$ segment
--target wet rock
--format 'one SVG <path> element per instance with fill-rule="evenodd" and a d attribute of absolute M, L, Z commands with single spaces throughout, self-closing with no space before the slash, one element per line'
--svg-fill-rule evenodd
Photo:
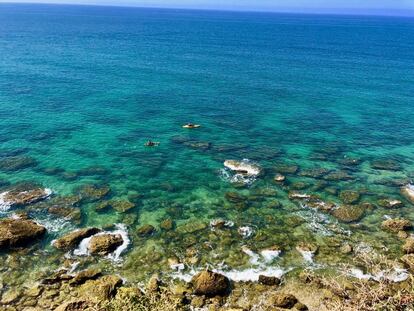
<path fill-rule="evenodd" d="M 371 162 L 371 168 L 379 170 L 385 170 L 396 171 L 401 170 L 401 168 L 400 164 L 396 161 L 389 159 L 382 159 L 378 160 L 375 160 Z"/>
<path fill-rule="evenodd" d="M 400 218 L 401 219 L 388 219 L 382 222 L 381 227 L 386 230 L 394 233 L 398 233 L 400 231 L 404 231 L 410 229 L 412 226 L 411 222 L 408 220 Z"/>
<path fill-rule="evenodd" d="M 271 276 L 259 275 L 258 282 L 261 284 L 269 286 L 275 286 L 280 284 L 281 282 L 281 280 L 279 278 Z"/>
<path fill-rule="evenodd" d="M 89 280 L 93 280 L 97 278 L 102 274 L 100 269 L 86 269 L 88 270 L 84 270 L 76 274 L 74 278 L 71 280 L 70 284 L 73 285 L 79 285 L 84 283 Z"/>
<path fill-rule="evenodd" d="M 226 200 L 232 203 L 240 203 L 246 201 L 247 199 L 246 197 L 236 192 L 226 192 L 225 195 Z"/>
<path fill-rule="evenodd" d="M 298 310 L 299 311 L 307 311 L 308 309 L 308 307 L 302 303 L 299 302 L 294 305 L 294 309 Z"/>
<path fill-rule="evenodd" d="M 22 247 L 26 246 L 34 242 L 38 239 L 45 235 L 46 231 L 45 227 L 42 226 L 31 220 L 25 219 L 21 219 L 8 218 L 0 220 L 0 249 L 3 250 L 10 249 L 8 248 Z"/>
<path fill-rule="evenodd" d="M 91 227 L 93 228 L 87 228 L 76 230 L 54 241 L 53 246 L 54 246 L 59 249 L 66 250 L 72 249 L 76 247 L 82 240 L 98 233 L 101 231 L 100 229 Z"/>
<path fill-rule="evenodd" d="M 405 242 L 403 246 L 403 250 L 406 252 L 404 253 L 410 254 L 414 253 L 414 238 L 410 237 L 412 238 L 407 238 L 405 241 Z"/>
<path fill-rule="evenodd" d="M 196 295 L 205 295 L 210 297 L 218 295 L 223 295 L 227 294 L 230 289 L 230 282 L 228 278 L 220 274 L 216 273 L 215 273 L 208 270 L 201 272 L 196 275 L 192 278 L 191 283 L 193 286 L 193 293 Z"/>
<path fill-rule="evenodd" d="M 403 256 L 402 255 L 401 260 L 413 274 L 414 270 L 414 254 L 407 254 Z"/>
<path fill-rule="evenodd" d="M 4 305 L 8 305 L 14 303 L 16 303 L 21 297 L 21 291 L 17 289 L 8 289 L 1 297 L 0 304 Z"/>
<path fill-rule="evenodd" d="M 398 238 L 402 239 L 406 239 L 410 236 L 409 235 L 406 231 L 398 231 L 397 236 Z"/>
<path fill-rule="evenodd" d="M 280 163 L 279 163 L 275 165 L 274 168 L 275 171 L 281 174 L 295 174 L 298 170 L 299 169 L 297 165 L 292 165 Z"/>
<path fill-rule="evenodd" d="M 54 311 L 83 311 L 88 309 L 91 305 L 91 304 L 89 301 L 85 300 L 73 300 L 71 301 L 65 302 L 57 307 Z"/>
<path fill-rule="evenodd" d="M 50 276 L 41 280 L 41 284 L 46 285 L 53 285 L 68 281 L 72 279 L 73 277 L 72 275 L 68 274 L 67 270 L 63 269 L 62 269 L 55 272 Z"/>
<path fill-rule="evenodd" d="M 361 159 L 349 157 L 345 157 L 342 159 L 338 160 L 338 163 L 345 166 L 356 166 L 360 164 L 361 163 Z"/>
<path fill-rule="evenodd" d="M 336 206 L 335 204 L 331 202 L 327 202 L 320 200 L 311 200 L 307 202 L 307 205 L 312 208 L 315 208 L 322 211 L 327 212 L 328 212 L 334 209 Z"/>
<path fill-rule="evenodd" d="M 121 278 L 117 276 L 113 275 L 108 275 L 97 279 L 98 280 L 90 280 L 86 282 L 80 287 L 79 292 L 82 297 L 87 297 L 96 301 L 103 302 L 108 300 L 112 298 L 116 295 L 118 288 L 122 286 L 123 282 Z"/>
<path fill-rule="evenodd" d="M 135 204 L 127 200 L 112 200 L 111 199 L 110 204 L 114 210 L 115 209 L 117 212 L 122 213 L 128 212 L 131 210 L 135 208 Z"/>
<path fill-rule="evenodd" d="M 160 228 L 163 230 L 168 231 L 172 230 L 174 227 L 174 223 L 172 219 L 169 218 L 164 220 L 160 223 Z"/>
<path fill-rule="evenodd" d="M 298 304 L 298 299 L 293 295 L 292 294 L 278 293 L 274 293 L 268 298 L 267 303 L 270 306 L 278 307 L 281 308 L 290 309 L 294 307 L 297 302 Z"/>
<path fill-rule="evenodd" d="M 0 193 L 0 198 L 4 205 L 15 206 L 17 207 L 24 206 L 38 202 L 47 198 L 53 193 L 50 189 L 36 188 L 27 189 L 23 186 L 18 186 L 14 188 L 1 194 Z"/>
<path fill-rule="evenodd" d="M 352 253 L 353 249 L 352 245 L 348 243 L 344 243 L 346 244 L 343 244 L 339 250 L 342 254 L 348 254 Z"/>
<path fill-rule="evenodd" d="M 346 190 L 340 192 L 339 197 L 343 203 L 344 202 L 346 204 L 352 204 L 358 202 L 360 198 L 360 194 L 356 191 Z"/>
<path fill-rule="evenodd" d="M 36 160 L 28 156 L 14 156 L 10 157 L 7 157 L 0 160 L 0 170 L 7 171 L 16 171 L 35 166 L 38 164 Z"/>
<path fill-rule="evenodd" d="M 299 176 L 315 178 L 320 178 L 327 174 L 329 171 L 328 169 L 324 168 L 313 168 L 311 169 L 301 170 L 299 174 Z"/>
<path fill-rule="evenodd" d="M 231 160 L 227 160 L 224 162 L 224 166 L 229 169 L 237 173 L 249 176 L 256 176 L 260 174 L 262 170 L 260 166 L 251 162 L 243 160 L 244 161 Z"/>
<path fill-rule="evenodd" d="M 328 181 L 345 181 L 354 179 L 354 177 L 346 172 L 347 171 L 333 171 L 335 172 L 331 172 L 324 176 L 324 179 Z"/>
<path fill-rule="evenodd" d="M 294 191 L 289 192 L 289 196 L 288 194 L 290 200 L 308 200 L 312 198 L 312 195 L 306 194 L 307 193 L 302 193 Z"/>
<path fill-rule="evenodd" d="M 110 209 L 111 207 L 112 209 L 111 202 L 109 201 L 101 201 L 103 202 L 99 202 L 96 206 L 95 204 L 95 211 L 98 212 L 104 212 Z"/>
<path fill-rule="evenodd" d="M 284 175 L 280 174 L 276 174 L 273 179 L 275 181 L 273 182 L 279 183 L 283 182 L 287 179 L 286 178 Z"/>
<path fill-rule="evenodd" d="M 78 225 L 81 223 L 81 219 L 82 217 L 81 212 L 79 208 L 61 207 L 52 207 L 48 209 L 49 213 L 57 216 L 62 217 L 73 222 Z"/>
<path fill-rule="evenodd" d="M 361 206 L 353 205 L 342 205 L 333 210 L 332 215 L 342 222 L 349 223 L 357 221 L 361 219 L 364 215 L 364 210 Z"/>
<path fill-rule="evenodd" d="M 92 185 L 85 185 L 80 188 L 80 194 L 83 200 L 90 202 L 101 200 L 107 196 L 110 192 L 110 188 L 108 186 L 102 185 L 96 185 L 90 184 Z"/>
<path fill-rule="evenodd" d="M 146 236 L 150 236 L 151 235 L 156 231 L 154 226 L 153 226 L 149 224 L 146 224 L 137 229 L 137 234 L 142 237 Z"/>
<path fill-rule="evenodd" d="M 379 206 L 386 208 L 399 208 L 403 207 L 403 202 L 399 200 L 393 199 L 381 199 L 377 202 Z"/>
<path fill-rule="evenodd" d="M 414 204 L 414 186 L 410 184 L 401 188 L 401 194 L 408 200 L 412 203 Z"/>
<path fill-rule="evenodd" d="M 123 244 L 123 239 L 121 235 L 119 234 L 102 234 L 100 235 L 96 235 L 91 237 L 88 247 L 90 254 L 95 255 L 106 255 L 116 250 L 119 246 Z"/>

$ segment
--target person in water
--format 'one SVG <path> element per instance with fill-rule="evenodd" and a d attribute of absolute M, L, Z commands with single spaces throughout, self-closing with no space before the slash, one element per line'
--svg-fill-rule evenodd
<path fill-rule="evenodd" d="M 190 123 L 188 123 L 186 124 L 182 127 L 187 128 L 193 129 L 194 128 L 199 128 L 200 126 L 201 125 Z"/>
<path fill-rule="evenodd" d="M 160 143 L 158 142 L 154 142 L 150 140 L 146 142 L 145 145 L 145 146 L 150 147 L 158 146 Z"/>

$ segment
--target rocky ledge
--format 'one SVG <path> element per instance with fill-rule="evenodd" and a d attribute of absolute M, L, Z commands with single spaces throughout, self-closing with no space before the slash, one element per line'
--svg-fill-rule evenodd
<path fill-rule="evenodd" d="M 46 232 L 46 228 L 33 221 L 29 219 L 13 218 L 8 218 L 0 220 L 0 249 L 4 250 L 6 249 L 26 246 L 34 242 L 38 239 L 42 237 Z"/>

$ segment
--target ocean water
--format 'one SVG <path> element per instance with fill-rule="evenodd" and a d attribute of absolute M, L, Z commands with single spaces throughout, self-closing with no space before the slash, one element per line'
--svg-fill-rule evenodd
<path fill-rule="evenodd" d="M 379 228 L 385 217 L 404 217 L 414 221 L 413 205 L 400 195 L 400 187 L 410 183 L 414 177 L 414 20 L 410 18 L 250 13 L 122 8 L 110 7 L 0 4 L 0 185 L 3 192 L 21 182 L 32 182 L 53 190 L 54 199 L 80 193 L 83 185 L 109 186 L 111 192 L 99 201 L 82 200 L 74 205 L 82 213 L 79 223 L 48 213 L 48 200 L 33 206 L 2 211 L 1 218 L 23 210 L 48 228 L 47 236 L 22 256 L 7 252 L 1 255 L 6 263 L 2 271 L 2 279 L 24 282 L 63 265 L 65 255 L 51 246 L 51 241 L 78 227 L 95 226 L 107 228 L 115 224 L 124 224 L 131 242 L 118 261 L 73 255 L 73 261 L 80 261 L 80 268 L 90 265 L 101 265 L 122 275 L 132 282 L 141 282 L 157 270 L 180 279 L 206 266 L 246 279 L 263 272 L 279 275 L 285 271 L 314 265 L 329 266 L 351 261 L 353 256 L 340 254 L 337 249 L 347 241 L 355 246 L 366 245 L 391 257 L 401 256 L 400 240 Z M 374 207 L 365 209 L 363 217 L 350 225 L 331 215 L 308 207 L 306 203 L 287 198 L 290 191 L 318 195 L 322 200 L 342 205 L 340 193 L 343 189 L 356 191 L 361 195 L 353 204 L 372 203 Z M 225 159 L 255 161 L 265 172 L 248 185 L 232 184 L 223 171 Z M 95 208 L 104 200 L 128 200 L 137 206 L 123 214 L 110 209 L 98 213 Z M 287 174 L 283 184 L 272 181 L 282 165 L 298 165 L 298 172 Z M 302 242 L 317 244 L 320 251 L 313 257 L 296 251 L 296 245 Z M 385 198 L 402 200 L 405 207 L 389 209 L 378 206 L 378 201 Z M 157 228 L 151 236 L 139 236 L 136 230 L 147 223 Z M 214 219 L 223 219 L 234 224 L 223 229 L 212 229 L 209 224 Z M 276 245 L 283 250 L 278 256 L 259 255 L 262 250 Z M 161 230 L 160 222 L 170 218 L 176 226 L 170 231 Z M 169 258 L 184 264 L 182 272 L 171 269 Z M 202 128 L 191 130 L 180 127 L 187 122 L 199 123 Z M 25 167 L 10 168 L 11 161 L 29 161 Z M 150 139 L 161 143 L 158 147 L 148 148 L 143 144 Z M 377 161 L 388 161 L 392 168 L 378 169 Z M 229 192 L 237 192 L 239 203 L 228 201 Z M 331 175 L 338 172 L 347 177 L 338 179 Z"/>

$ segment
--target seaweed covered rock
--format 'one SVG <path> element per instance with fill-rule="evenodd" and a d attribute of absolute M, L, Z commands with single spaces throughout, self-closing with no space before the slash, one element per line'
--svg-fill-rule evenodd
<path fill-rule="evenodd" d="M 152 235 L 155 231 L 155 227 L 149 224 L 145 224 L 137 229 L 137 234 L 142 237 L 147 236 L 148 236 Z"/>
<path fill-rule="evenodd" d="M 88 247 L 90 254 L 95 255 L 105 255 L 110 253 L 114 251 L 120 246 L 124 243 L 122 236 L 119 234 L 111 234 L 107 233 L 109 234 L 102 234 L 93 236 L 90 240 Z"/>
<path fill-rule="evenodd" d="M 4 250 L 10 248 L 27 246 L 43 236 L 46 232 L 46 228 L 29 219 L 22 219 L 9 218 L 0 220 L 0 249 Z"/>
<path fill-rule="evenodd" d="M 400 231 L 404 231 L 410 229 L 412 226 L 411 222 L 408 220 L 400 218 L 395 218 L 397 219 L 388 219 L 382 222 L 381 227 L 386 230 L 394 233 L 398 233 Z"/>
<path fill-rule="evenodd" d="M 62 217 L 67 220 L 69 220 L 78 225 L 81 223 L 82 218 L 81 211 L 79 208 L 71 207 L 59 207 L 55 206 L 57 207 L 50 207 L 48 210 L 49 213 L 57 216 Z"/>
<path fill-rule="evenodd" d="M 414 238 L 410 237 L 412 238 L 407 238 L 405 241 L 405 242 L 403 246 L 403 250 L 406 252 L 404 253 L 410 254 L 414 253 Z"/>
<path fill-rule="evenodd" d="M 122 286 L 123 282 L 121 278 L 117 276 L 113 275 L 107 275 L 94 280 L 90 280 L 86 281 L 83 285 L 81 285 L 78 292 L 80 296 L 96 301 L 103 302 L 108 300 L 112 298 L 116 295 L 118 289 Z"/>
<path fill-rule="evenodd" d="M 193 293 L 197 295 L 205 295 L 210 297 L 218 295 L 225 295 L 230 289 L 230 282 L 228 278 L 220 274 L 207 270 L 199 273 L 192 278 L 191 283 L 193 286 Z"/>
<path fill-rule="evenodd" d="M 403 202 L 399 200 L 395 199 L 381 199 L 377 202 L 379 206 L 386 208 L 398 208 L 403 207 Z"/>
<path fill-rule="evenodd" d="M 339 197 L 343 203 L 344 202 L 346 204 L 351 204 L 355 203 L 359 201 L 360 195 L 357 191 L 347 190 L 345 190 L 340 192 Z"/>
<path fill-rule="evenodd" d="M 354 222 L 359 220 L 363 217 L 364 213 L 364 209 L 361 206 L 357 205 L 342 205 L 332 211 L 332 215 L 342 222 L 349 223 Z"/>
<path fill-rule="evenodd" d="M 401 169 L 401 168 L 400 164 L 396 161 L 391 159 L 379 159 L 371 162 L 371 167 L 374 169 L 380 170 L 384 170 L 397 171 Z"/>
<path fill-rule="evenodd" d="M 72 249 L 76 247 L 82 240 L 96 234 L 100 232 L 101 230 L 97 228 L 91 227 L 92 228 L 87 228 L 76 230 L 54 241 L 53 244 L 56 248 L 64 250 Z"/>
<path fill-rule="evenodd" d="M 88 202 L 92 202 L 100 200 L 104 198 L 110 193 L 110 189 L 108 186 L 104 185 L 99 185 L 89 184 L 81 187 L 79 191 L 80 195 L 81 195 L 82 199 Z"/>
<path fill-rule="evenodd" d="M 128 200 L 111 200 L 109 203 L 112 207 L 115 210 L 120 213 L 124 213 L 129 211 L 135 208 L 135 204 L 131 202 Z"/>

